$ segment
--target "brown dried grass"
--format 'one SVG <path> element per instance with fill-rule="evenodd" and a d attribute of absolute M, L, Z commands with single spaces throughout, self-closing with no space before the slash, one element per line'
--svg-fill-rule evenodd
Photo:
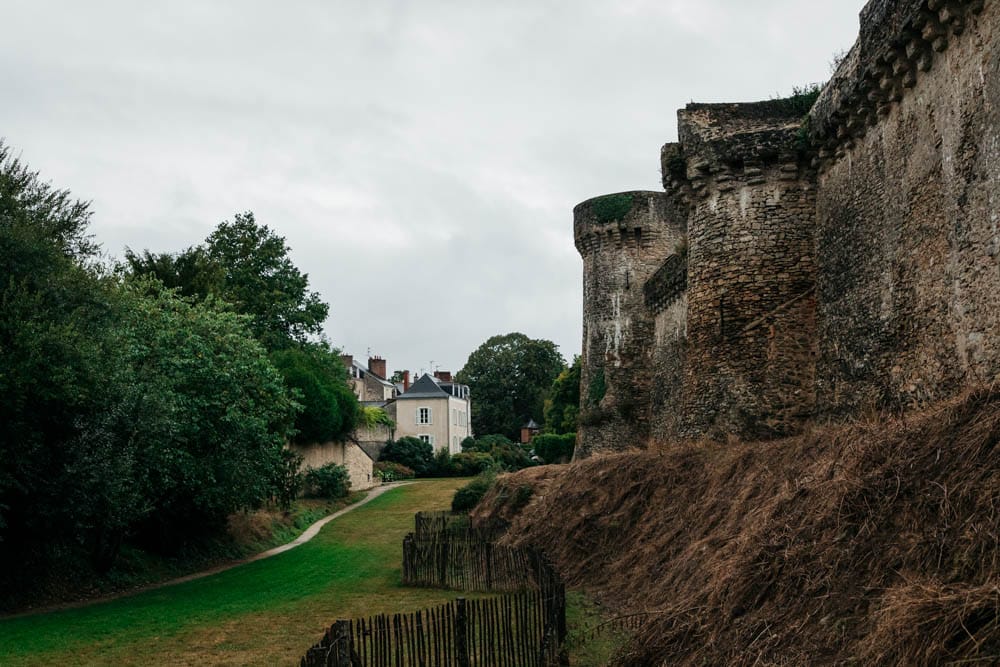
<path fill-rule="evenodd" d="M 502 477 L 476 513 L 479 520 L 504 512 L 504 487 L 536 484 L 533 501 L 520 514 L 510 517 L 509 542 L 542 546 L 571 585 L 580 586 L 623 613 L 647 613 L 649 620 L 619 656 L 621 665 L 756 664 L 1000 664 L 1000 448 L 1000 388 L 980 388 L 906 419 L 885 418 L 847 426 L 816 428 L 804 436 L 766 443 L 686 443 L 649 451 L 596 457 L 542 474 L 536 470 Z"/>

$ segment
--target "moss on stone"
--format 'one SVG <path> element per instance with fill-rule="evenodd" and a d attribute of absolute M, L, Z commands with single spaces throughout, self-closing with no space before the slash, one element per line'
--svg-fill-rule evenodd
<path fill-rule="evenodd" d="M 607 223 L 623 219 L 633 207 L 633 198 L 631 194 L 614 194 L 595 199 L 590 202 L 590 208 L 593 215 L 597 222 L 602 223 Z"/>

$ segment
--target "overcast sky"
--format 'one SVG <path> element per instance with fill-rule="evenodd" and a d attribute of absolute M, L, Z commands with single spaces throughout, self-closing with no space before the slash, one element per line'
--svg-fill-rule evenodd
<path fill-rule="evenodd" d="M 0 134 L 43 178 L 93 203 L 93 232 L 108 255 L 120 257 L 124 247 L 173 252 L 201 242 L 219 222 L 248 209 L 287 240 L 293 260 L 332 308 L 325 330 L 333 343 L 359 358 L 374 353 L 387 359 L 390 368 L 459 370 L 471 352 L 492 335 L 514 331 L 555 341 L 568 360 L 581 348 L 581 261 L 572 244 L 572 206 L 588 198 L 622 190 L 659 189 L 659 148 L 676 137 L 676 110 L 688 102 L 755 101 L 789 93 L 794 86 L 827 79 L 832 56 L 855 41 L 862 0 L 604 0 L 479 2 L 173 0 L 168 2 L 4 0 L 0 15 Z"/>

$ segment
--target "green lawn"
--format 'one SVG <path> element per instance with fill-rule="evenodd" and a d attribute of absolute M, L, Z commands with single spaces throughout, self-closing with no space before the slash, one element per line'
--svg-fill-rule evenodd
<path fill-rule="evenodd" d="M 82 608 L 0 621 L 0 661 L 3 665 L 60 664 L 293 664 L 314 643 L 333 620 L 384 612 L 410 611 L 438 604 L 460 594 L 436 590 L 403 588 L 399 585 L 402 537 L 411 529 L 415 511 L 447 508 L 454 490 L 468 481 L 451 479 L 420 482 L 393 490 L 327 525 L 314 540 L 289 552 L 202 579 Z"/>

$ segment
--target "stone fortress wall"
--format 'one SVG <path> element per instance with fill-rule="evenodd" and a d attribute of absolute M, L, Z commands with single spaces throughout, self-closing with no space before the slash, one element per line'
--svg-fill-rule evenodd
<path fill-rule="evenodd" d="M 862 12 L 860 37 L 810 111 L 783 100 L 745 104 L 692 104 L 679 112 L 679 143 L 666 145 L 660 153 L 665 193 L 630 193 L 646 203 L 618 219 L 604 197 L 579 205 L 575 211 L 576 244 L 584 259 L 584 341 L 579 455 L 681 437 L 738 435 L 750 439 L 794 434 L 811 418 L 847 418 L 872 409 L 907 410 L 946 396 L 971 384 L 995 378 L 1000 370 L 1000 147 L 1000 0 L 872 0 Z M 604 218 L 592 215 L 595 201 Z"/>

